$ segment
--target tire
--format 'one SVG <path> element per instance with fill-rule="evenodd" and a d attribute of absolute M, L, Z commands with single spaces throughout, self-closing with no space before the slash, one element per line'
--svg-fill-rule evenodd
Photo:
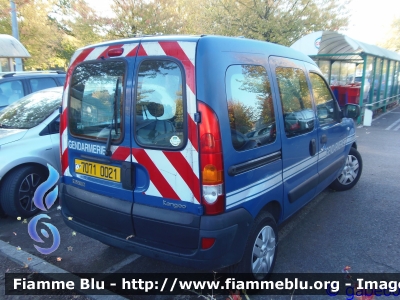
<path fill-rule="evenodd" d="M 0 204 L 0 218 L 7 218 L 7 216 L 3 210 Z"/>
<path fill-rule="evenodd" d="M 261 212 L 257 217 L 254 222 L 248 238 L 242 260 L 232 269 L 236 272 L 241 273 L 251 274 L 255 280 L 264 280 L 272 271 L 275 263 L 278 243 L 278 234 L 276 222 L 272 215 L 266 212 Z"/>
<path fill-rule="evenodd" d="M 330 186 L 333 190 L 342 191 L 348 190 L 352 188 L 356 185 L 360 178 L 362 171 L 363 164 L 361 156 L 355 148 L 351 147 L 348 155 L 346 161 L 345 165 L 341 173 Z"/>
<path fill-rule="evenodd" d="M 24 166 L 11 171 L 4 180 L 0 192 L 0 204 L 5 214 L 12 217 L 22 217 L 27 218 L 36 214 L 40 210 L 33 204 L 33 195 L 39 185 L 47 179 L 47 175 L 45 171 L 39 167 L 35 166 Z"/>

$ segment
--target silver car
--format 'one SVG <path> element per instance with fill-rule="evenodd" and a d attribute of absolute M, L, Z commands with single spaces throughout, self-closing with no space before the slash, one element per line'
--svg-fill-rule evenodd
<path fill-rule="evenodd" d="M 0 112 L 0 206 L 1 214 L 16 217 L 29 217 L 37 213 L 38 209 L 33 202 L 33 196 L 36 189 L 48 176 L 48 163 L 59 171 L 60 165 L 59 109 L 62 97 L 63 87 L 56 87 L 27 95 Z"/>

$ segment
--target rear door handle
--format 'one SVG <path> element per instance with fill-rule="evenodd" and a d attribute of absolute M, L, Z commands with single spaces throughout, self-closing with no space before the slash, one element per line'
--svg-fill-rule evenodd
<path fill-rule="evenodd" d="M 135 186 L 135 170 L 134 166 L 131 162 L 123 161 L 121 167 L 121 179 L 122 187 L 125 189 L 130 190 L 134 190 Z"/>
<path fill-rule="evenodd" d="M 323 134 L 320 139 L 321 144 L 323 144 L 327 143 L 327 138 L 326 134 Z"/>
<path fill-rule="evenodd" d="M 316 151 L 316 140 L 314 139 L 313 138 L 310 142 L 309 147 L 310 155 L 313 156 L 315 155 Z"/>

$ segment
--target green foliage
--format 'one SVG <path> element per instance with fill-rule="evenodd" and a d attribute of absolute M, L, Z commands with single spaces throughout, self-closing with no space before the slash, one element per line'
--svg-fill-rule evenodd
<path fill-rule="evenodd" d="M 0 33 L 3 34 L 11 34 L 12 32 L 11 24 L 10 11 L 11 13 L 10 2 L 7 0 L 0 0 Z"/>
<path fill-rule="evenodd" d="M 301 37 L 311 32 L 322 30 L 336 30 L 343 29 L 348 25 L 349 15 L 346 6 L 349 1 L 327 0 L 210 0 L 206 8 L 208 12 L 209 26 L 208 31 L 216 34 L 236 36 L 244 36 L 250 38 L 267 41 L 289 46 Z"/>
<path fill-rule="evenodd" d="M 257 119 L 256 114 L 257 116 L 257 111 L 251 106 L 247 106 L 239 101 L 231 100 L 228 103 L 228 111 L 229 117 L 230 127 L 235 129 L 240 132 L 249 132 L 253 128 L 253 124 Z"/>
<path fill-rule="evenodd" d="M 264 124 L 267 124 L 275 121 L 273 105 L 270 82 L 267 74 L 264 68 L 260 66 L 254 65 L 250 65 L 246 66 L 243 66 L 243 74 L 245 79 L 242 83 L 241 89 L 257 94 L 259 115 L 260 115 Z"/>
<path fill-rule="evenodd" d="M 391 30 L 389 36 L 386 41 L 382 43 L 381 47 L 389 49 L 395 51 L 400 51 L 400 18 L 398 18 L 394 20 L 391 25 Z"/>
<path fill-rule="evenodd" d="M 66 68 L 74 51 L 81 47 L 106 40 L 129 37 L 142 34 L 216 34 L 234 36 L 242 36 L 287 45 L 291 44 L 302 36 L 314 31 L 343 29 L 347 26 L 349 17 L 346 5 L 349 0 L 204 0 L 200 1 L 184 0 L 112 0 L 109 17 L 101 17 L 97 11 L 84 0 L 16 0 L 21 41 L 33 57 L 24 61 L 26 69 L 45 69 L 55 67 Z M 0 0 L 0 33 L 11 34 L 10 0 Z M 400 20 L 396 26 L 400 29 Z"/>
<path fill-rule="evenodd" d="M 135 35 L 148 34 L 154 35 L 159 34 L 190 33 L 186 29 L 188 15 L 195 12 L 185 11 L 191 6 L 188 1 L 186 3 L 179 0 L 113 0 L 112 10 L 115 16 L 108 19 L 109 26 L 107 28 L 109 38 L 135 37 Z"/>

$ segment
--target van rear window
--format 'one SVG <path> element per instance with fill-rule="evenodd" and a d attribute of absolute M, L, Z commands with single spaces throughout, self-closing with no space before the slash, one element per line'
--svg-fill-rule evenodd
<path fill-rule="evenodd" d="M 113 142 L 123 136 L 122 115 L 125 68 L 124 62 L 120 61 L 109 61 L 107 62 L 99 62 L 85 63 L 78 66 L 74 71 L 72 76 L 70 88 L 69 111 L 68 115 L 69 119 L 69 129 L 72 134 L 84 138 L 100 140 L 106 141 L 111 129 L 111 135 Z"/>
<path fill-rule="evenodd" d="M 270 84 L 265 68 L 257 65 L 232 65 L 227 69 L 226 76 L 226 87 L 228 111 L 232 142 L 235 149 L 239 151 L 247 150 L 274 142 L 276 138 L 276 132 L 275 117 Z"/>
<path fill-rule="evenodd" d="M 183 92 L 182 75 L 181 69 L 176 62 L 166 60 L 145 60 L 140 65 L 138 73 L 136 98 L 135 131 L 136 141 L 141 145 L 149 147 L 177 149 L 183 146 L 185 139 L 185 126 Z"/>

